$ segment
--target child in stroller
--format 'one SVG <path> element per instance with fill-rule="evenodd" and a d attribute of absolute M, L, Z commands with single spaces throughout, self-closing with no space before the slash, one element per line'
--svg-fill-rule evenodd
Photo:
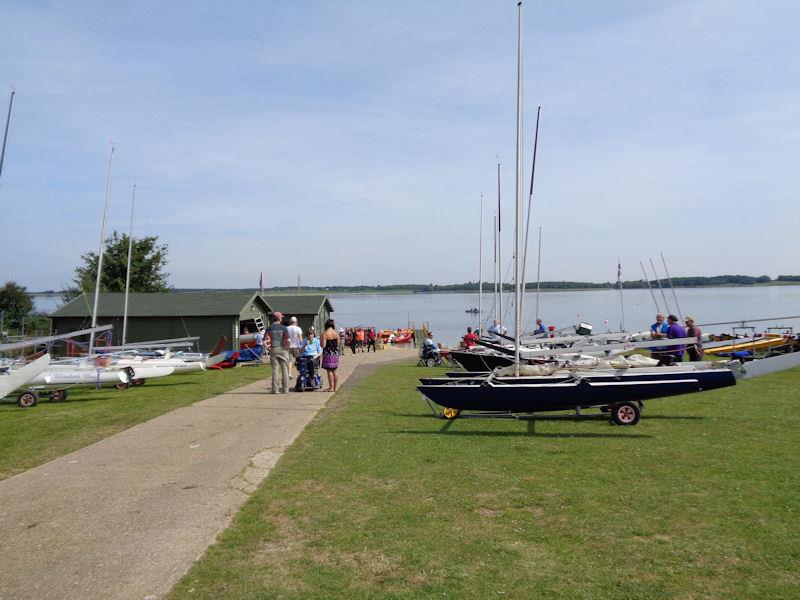
<path fill-rule="evenodd" d="M 297 357 L 296 361 L 297 371 L 297 378 L 295 386 L 295 391 L 300 392 L 314 390 L 321 388 L 321 379 L 319 373 L 322 350 L 313 328 L 309 328 L 302 350 L 301 355 Z"/>

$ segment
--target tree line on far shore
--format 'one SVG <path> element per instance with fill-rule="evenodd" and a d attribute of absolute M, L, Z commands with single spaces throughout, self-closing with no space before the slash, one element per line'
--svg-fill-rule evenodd
<path fill-rule="evenodd" d="M 331 286 L 311 286 L 302 288 L 307 293 L 314 291 L 331 293 L 342 292 L 356 293 L 361 292 L 394 292 L 417 293 L 446 292 L 477 292 L 479 287 L 478 281 L 454 284 L 410 284 Z M 675 287 L 728 286 L 745 286 L 761 284 L 800 282 L 800 275 L 782 275 L 773 280 L 770 276 L 723 275 L 719 276 L 672 277 L 672 282 Z M 539 284 L 541 289 L 548 290 L 618 289 L 619 284 L 615 282 L 544 281 Z M 622 281 L 623 289 L 639 289 L 649 287 L 645 280 Z M 270 292 L 285 292 L 289 293 L 298 291 L 295 286 L 277 286 L 264 289 Z M 536 282 L 526 282 L 526 290 L 535 292 Z M 493 282 L 484 282 L 484 292 L 493 288 Z M 504 283 L 503 290 L 513 290 L 513 283 Z M 661 279 L 662 287 L 669 287 L 668 281 Z M 650 286 L 657 288 L 659 283 L 652 279 Z M 175 291 L 200 291 L 187 289 Z"/>

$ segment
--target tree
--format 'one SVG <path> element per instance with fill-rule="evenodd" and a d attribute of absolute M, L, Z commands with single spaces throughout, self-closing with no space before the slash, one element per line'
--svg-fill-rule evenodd
<path fill-rule="evenodd" d="M 163 244 L 159 244 L 157 236 L 149 236 L 142 238 L 134 238 L 132 246 L 130 292 L 161 292 L 170 290 L 166 270 L 168 247 Z M 103 260 L 103 266 L 100 283 L 100 292 L 125 292 L 125 287 L 129 239 L 127 235 L 114 231 L 106 241 Z M 75 285 L 66 289 L 63 294 L 66 302 L 84 293 L 93 293 L 97 276 L 98 254 L 94 251 L 82 255 L 83 265 L 76 268 L 73 280 Z"/>
<path fill-rule="evenodd" d="M 0 290 L 0 312 L 3 312 L 3 317 L 4 327 L 10 329 L 16 329 L 20 327 L 23 318 L 31 312 L 33 308 L 33 303 L 31 298 L 27 293 L 26 288 L 14 282 L 8 281 Z"/>

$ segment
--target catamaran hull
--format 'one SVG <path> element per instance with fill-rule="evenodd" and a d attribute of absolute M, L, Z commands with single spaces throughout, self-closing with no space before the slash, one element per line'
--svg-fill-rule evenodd
<path fill-rule="evenodd" d="M 732 386 L 737 383 L 733 373 L 727 369 L 717 369 L 699 373 L 672 373 L 657 377 L 650 375 L 616 377 L 612 375 L 578 379 L 523 378 L 527 383 L 462 382 L 450 384 L 420 385 L 417 389 L 431 401 L 443 407 L 463 410 L 529 413 L 605 406 L 622 402 L 635 402 Z"/>
<path fill-rule="evenodd" d="M 130 371 L 125 369 L 102 370 L 96 369 L 47 369 L 28 382 L 26 387 L 37 389 L 61 389 L 69 387 L 84 385 L 94 386 L 99 385 L 105 385 L 128 384 L 132 378 Z"/>
<path fill-rule="evenodd" d="M 485 371 L 491 371 L 498 367 L 508 366 L 513 364 L 513 357 L 506 356 L 495 354 L 464 351 L 457 351 L 453 350 L 451 354 L 452 359 L 458 362 L 465 370 L 474 372 Z"/>

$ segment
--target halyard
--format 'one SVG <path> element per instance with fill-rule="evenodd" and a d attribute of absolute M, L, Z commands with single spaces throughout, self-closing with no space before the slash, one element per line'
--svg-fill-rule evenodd
<path fill-rule="evenodd" d="M 465 419 L 448 422 L 434 419 L 414 388 L 417 376 L 431 371 L 407 365 L 390 365 L 339 392 L 286 453 L 220 539 L 172 592 L 171 598 L 346 598 L 489 597 L 512 598 L 795 597 L 800 593 L 798 523 L 800 500 L 798 444 L 800 369 L 751 380 L 724 390 L 646 402 L 642 422 L 636 427 L 614 427 L 604 420 L 544 420 L 535 422 Z"/>

